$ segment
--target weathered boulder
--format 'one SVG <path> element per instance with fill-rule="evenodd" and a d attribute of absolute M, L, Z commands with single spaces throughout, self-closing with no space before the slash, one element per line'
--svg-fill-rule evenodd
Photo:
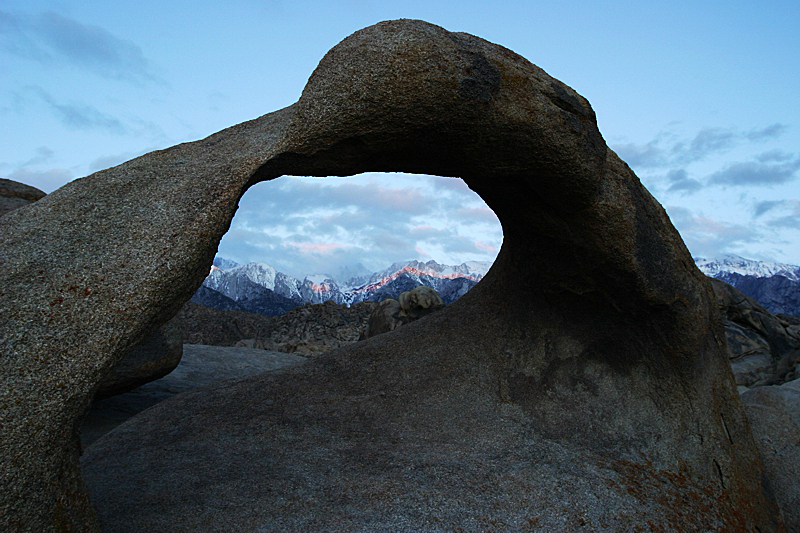
<path fill-rule="evenodd" d="M 366 327 L 358 340 L 362 340 L 397 329 L 396 328 L 409 322 L 408 316 L 402 313 L 402 309 L 399 302 L 393 298 L 388 298 L 379 303 L 369 316 Z"/>
<path fill-rule="evenodd" d="M 800 454 L 800 380 L 796 380 L 780 385 L 758 387 L 743 392 L 741 396 L 765 469 L 766 475 L 785 514 L 787 528 L 791 533 L 800 531 Z"/>
<path fill-rule="evenodd" d="M 445 307 L 445 303 L 436 290 L 426 286 L 420 286 L 399 295 L 399 300 L 389 299 L 384 300 L 373 310 L 359 339 L 360 340 L 391 331 L 400 326 L 420 318 Z"/>
<path fill-rule="evenodd" d="M 20 207 L 30 204 L 46 196 L 44 192 L 34 187 L 17 182 L 12 180 L 0 178 L 0 216 Z"/>
<path fill-rule="evenodd" d="M 150 154 L 67 185 L 24 210 L 0 217 L 0 309 L 2 441 L 2 524 L 12 531 L 98 530 L 79 468 L 76 422 L 108 368 L 179 309 L 201 284 L 241 196 L 251 184 L 284 175 L 346 175 L 369 171 L 398 171 L 462 177 L 490 206 L 504 226 L 504 245 L 488 276 L 455 304 L 422 320 L 328 354 L 278 376 L 265 375 L 182 395 L 156 406 L 98 440 L 84 455 L 83 470 L 105 531 L 299 531 L 586 530 L 779 531 L 783 529 L 735 388 L 714 295 L 661 207 L 603 141 L 588 101 L 515 53 L 477 38 L 418 21 L 385 22 L 353 34 L 323 57 L 297 104 L 198 141 Z M 522 275 L 537 282 L 519 286 Z"/>
<path fill-rule="evenodd" d="M 425 286 L 420 286 L 410 291 L 402 293 L 399 298 L 399 303 L 404 313 L 412 320 L 416 320 L 433 312 L 443 309 L 445 305 L 443 300 L 435 290 Z"/>
<path fill-rule="evenodd" d="M 144 384 L 164 377 L 176 368 L 180 362 L 183 354 L 183 344 L 181 327 L 179 322 L 174 318 L 161 327 L 120 361 L 102 380 L 96 393 L 94 399 L 98 400 L 132 390 Z"/>
<path fill-rule="evenodd" d="M 780 384 L 800 377 L 800 326 L 789 317 L 774 315 L 754 300 L 746 296 L 734 287 L 722 281 L 710 278 L 722 317 L 728 344 L 728 353 L 737 384 L 748 387 L 764 385 Z"/>

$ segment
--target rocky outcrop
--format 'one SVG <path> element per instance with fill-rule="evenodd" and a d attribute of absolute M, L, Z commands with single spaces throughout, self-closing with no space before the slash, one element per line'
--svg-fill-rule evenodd
<path fill-rule="evenodd" d="M 369 316 L 376 304 L 366 301 L 351 307 L 337 305 L 331 301 L 321 304 L 307 304 L 279 317 L 274 317 L 268 326 L 256 332 L 254 336 L 237 344 L 250 347 L 308 356 L 315 356 L 356 342 L 365 328 Z"/>
<path fill-rule="evenodd" d="M 785 514 L 787 529 L 791 532 L 800 531 L 800 466 L 800 380 L 796 380 L 777 386 L 768 386 L 751 389 L 742 393 L 741 397 L 768 477 L 777 500 Z"/>
<path fill-rule="evenodd" d="M 323 304 L 308 304 L 297 308 L 282 316 L 268 317 L 242 312 L 225 312 L 203 307 L 190 302 L 183 307 L 178 315 L 185 339 L 190 343 L 224 346 L 242 346 L 307 356 L 317 355 L 356 342 L 366 326 L 368 317 L 377 304 L 365 302 L 350 307 L 337 305 L 330 301 Z"/>
<path fill-rule="evenodd" d="M 776 316 L 729 284 L 716 279 L 710 279 L 723 319 L 727 340 L 729 356 L 737 384 L 748 387 L 777 384 L 800 378 L 800 325 L 790 317 Z"/>
<path fill-rule="evenodd" d="M 735 287 L 742 293 L 758 302 L 766 309 L 776 315 L 786 315 L 796 317 L 800 316 L 800 281 L 790 279 L 781 275 L 775 275 L 767 277 L 760 277 L 749 275 L 742 275 L 735 273 L 719 274 L 717 278 Z"/>
<path fill-rule="evenodd" d="M 257 338 L 260 332 L 270 328 L 273 318 L 240 311 L 222 311 L 200 305 L 190 301 L 183 306 L 177 316 L 182 329 L 183 338 L 186 343 L 221 346 L 233 346 L 243 339 Z"/>
<path fill-rule="evenodd" d="M 391 331 L 402 325 L 406 324 L 409 320 L 407 316 L 402 314 L 402 309 L 399 302 L 394 299 L 391 298 L 381 301 L 371 313 L 368 319 L 366 327 L 358 340 L 362 340 Z"/>
<path fill-rule="evenodd" d="M 94 398 L 96 400 L 130 391 L 146 383 L 162 378 L 174 370 L 180 362 L 183 354 L 183 343 L 181 327 L 176 319 L 172 319 L 162 326 L 116 365 L 102 380 Z"/>
<path fill-rule="evenodd" d="M 34 202 L 46 196 L 44 192 L 34 187 L 10 180 L 0 178 L 0 216 L 18 208 Z"/>
<path fill-rule="evenodd" d="M 587 100 L 513 52 L 475 37 L 417 21 L 393 21 L 366 28 L 345 40 L 325 55 L 296 104 L 198 141 L 153 153 L 71 183 L 25 209 L 0 217 L 0 261 L 2 365 L 1 517 L 6 530 L 98 530 L 79 468 L 78 420 L 106 370 L 177 311 L 202 283 L 241 196 L 251 184 L 284 175 L 346 175 L 369 171 L 394 171 L 459 176 L 487 202 L 504 226 L 504 245 L 488 276 L 452 306 L 386 334 L 336 350 L 280 375 L 262 375 L 181 395 L 153 407 L 95 442 L 85 453 L 81 467 L 104 531 L 327 530 L 373 531 L 514 530 L 631 531 L 635 530 L 774 531 L 783 530 L 735 388 L 713 293 L 660 206 L 603 141 Z M 537 283 L 518 285 L 522 272 Z"/>
<path fill-rule="evenodd" d="M 359 340 L 363 340 L 395 329 L 445 307 L 444 302 L 436 291 L 428 287 L 420 286 L 399 295 L 399 301 L 394 299 L 387 299 L 378 304 L 369 316 L 367 323 Z"/>

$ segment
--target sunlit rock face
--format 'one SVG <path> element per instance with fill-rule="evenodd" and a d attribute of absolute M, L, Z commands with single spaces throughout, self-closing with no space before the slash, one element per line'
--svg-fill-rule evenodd
<path fill-rule="evenodd" d="M 725 355 L 724 337 L 711 291 L 663 210 L 627 166 L 604 143 L 587 100 L 507 48 L 422 22 L 402 20 L 378 24 L 352 35 L 324 56 L 297 104 L 198 141 L 155 152 L 65 186 L 23 211 L 0 218 L 0 311 L 3 347 L 2 428 L 3 522 L 13 530 L 98 530 L 88 493 L 105 531 L 403 531 L 482 530 L 621 531 L 643 530 L 780 531 L 781 518 L 769 495 Z M 80 474 L 76 422 L 105 372 L 135 344 L 179 309 L 208 274 L 216 248 L 248 186 L 283 175 L 346 175 L 367 171 L 400 171 L 462 177 L 496 213 L 504 228 L 504 246 L 488 276 L 454 305 L 396 330 L 337 351 L 284 373 L 250 378 L 177 397 L 118 428 L 86 450 Z M 518 285 L 523 270 L 530 285 Z"/>

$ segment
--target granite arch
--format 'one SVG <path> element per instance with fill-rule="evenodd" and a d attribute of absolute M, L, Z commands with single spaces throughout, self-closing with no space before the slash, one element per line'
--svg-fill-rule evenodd
<path fill-rule="evenodd" d="M 326 54 L 296 104 L 198 141 L 155 152 L 72 183 L 36 203 L 0 218 L 2 233 L 0 320 L 3 352 L 2 427 L 2 522 L 14 531 L 98 530 L 78 463 L 77 421 L 104 372 L 154 328 L 169 319 L 201 283 L 242 196 L 250 185 L 284 175 L 348 175 L 369 171 L 398 171 L 462 177 L 495 212 L 503 225 L 504 245 L 489 275 L 456 305 L 430 319 L 365 342 L 282 377 L 241 382 L 219 398 L 253 399 L 253 390 L 271 390 L 286 401 L 279 407 L 253 406 L 254 421 L 286 415 L 305 401 L 289 385 L 308 384 L 314 416 L 326 414 L 326 398 L 349 413 L 367 413 L 351 399 L 373 386 L 385 393 L 367 400 L 370 409 L 385 409 L 386 420 L 370 419 L 370 425 L 448 447 L 446 457 L 401 441 L 395 443 L 411 462 L 428 458 L 440 466 L 469 448 L 481 450 L 481 460 L 508 454 L 496 467 L 533 497 L 526 503 L 517 499 L 493 518 L 521 524 L 524 509 L 539 510 L 543 525 L 592 529 L 609 520 L 629 524 L 779 531 L 781 519 L 761 479 L 761 469 L 728 366 L 712 293 L 666 215 L 628 167 L 605 145 L 587 100 L 506 48 L 418 21 L 392 21 L 359 31 Z M 96 487 L 110 487 L 102 474 L 114 446 L 128 441 L 119 433 L 88 458 Z M 355 458 L 346 465 L 376 483 L 388 476 L 404 488 L 409 481 L 389 466 L 375 473 Z M 337 434 L 369 448 L 368 430 L 347 422 Z M 570 505 L 548 514 L 545 490 L 537 476 Z M 419 481 L 432 490 L 455 489 L 423 468 Z M 377 528 L 383 515 L 367 513 L 346 526 Z M 383 511 L 414 521 L 413 510 L 387 503 Z M 449 426 L 428 417 L 434 406 L 454 418 Z M 368 451 L 385 460 L 389 444 L 376 440 Z M 329 477 L 330 488 L 314 494 L 323 499 L 334 488 L 356 490 Z M 480 474 L 472 464 L 452 473 L 473 480 Z M 165 407 L 142 425 L 171 420 Z M 509 479 L 486 479 L 490 490 L 501 491 Z M 336 501 L 329 500 L 318 512 L 336 517 Z M 351 495 L 358 510 L 370 496 L 364 492 Z M 301 530 L 311 523 L 300 515 L 290 526 Z M 409 393 L 420 405 L 402 414 Z M 451 523 L 459 513 L 452 505 L 442 512 Z M 522 288 L 511 280 L 527 277 L 536 281 Z M 335 431 L 312 416 L 319 432 Z M 546 455 L 550 461 L 532 463 L 534 454 Z"/>

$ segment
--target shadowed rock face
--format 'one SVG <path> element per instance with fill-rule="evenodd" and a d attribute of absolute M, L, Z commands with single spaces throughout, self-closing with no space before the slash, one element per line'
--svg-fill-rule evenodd
<path fill-rule="evenodd" d="M 2 350 L 2 514 L 11 530 L 98 529 L 79 470 L 76 422 L 104 373 L 136 343 L 175 313 L 201 283 L 246 187 L 282 175 L 346 175 L 367 171 L 403 171 L 462 177 L 494 210 L 504 227 L 504 245 L 489 275 L 453 306 L 412 324 L 320 358 L 282 375 L 256 377 L 175 398 L 118 428 L 88 449 L 82 467 L 106 531 L 341 530 L 355 531 L 524 530 L 669 530 L 781 531 L 733 382 L 713 294 L 661 207 L 603 141 L 588 101 L 513 52 L 475 37 L 416 21 L 393 21 L 367 28 L 346 39 L 323 58 L 297 104 L 198 141 L 149 154 L 68 185 L 23 211 L 0 218 L 0 319 Z M 521 270 L 537 284 L 519 288 Z"/>

